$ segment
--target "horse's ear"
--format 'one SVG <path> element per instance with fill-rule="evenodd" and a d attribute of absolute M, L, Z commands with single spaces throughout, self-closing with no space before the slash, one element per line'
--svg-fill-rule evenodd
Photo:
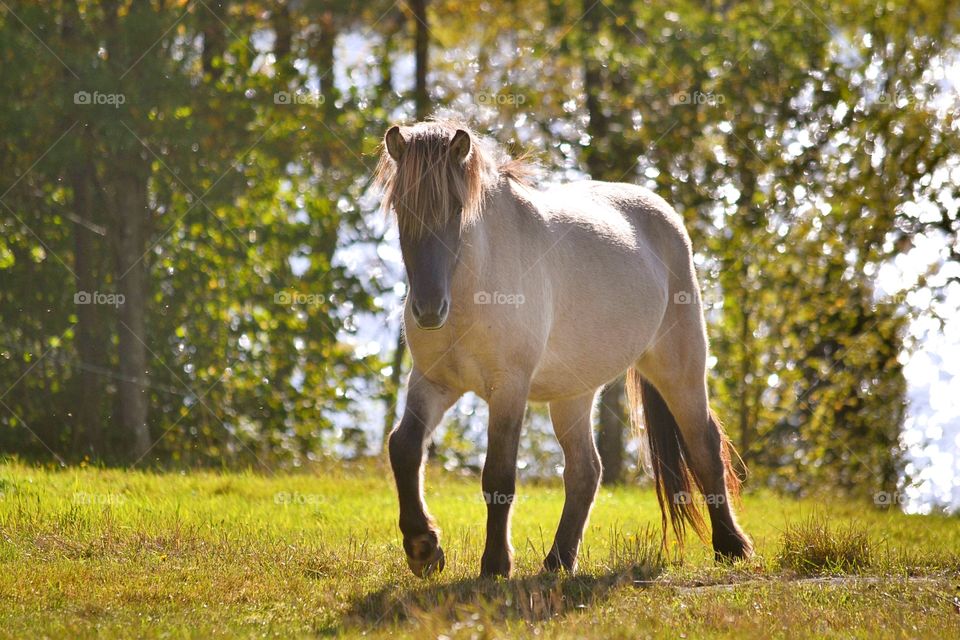
<path fill-rule="evenodd" d="M 468 132 L 462 129 L 458 129 L 454 135 L 449 145 L 449 151 L 456 162 L 461 163 L 466 159 L 471 149 L 471 141 Z"/>
<path fill-rule="evenodd" d="M 399 127 L 395 125 L 388 130 L 385 136 L 384 141 L 387 150 L 389 154 L 395 161 L 399 162 L 401 156 L 406 146 L 407 142 L 403 137 Z"/>

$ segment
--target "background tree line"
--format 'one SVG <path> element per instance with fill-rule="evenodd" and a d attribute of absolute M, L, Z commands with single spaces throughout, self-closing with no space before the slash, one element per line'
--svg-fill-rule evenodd
<path fill-rule="evenodd" d="M 586 178 L 635 182 L 654 188 L 684 214 L 696 248 L 715 359 L 710 392 L 741 454 L 757 479 L 795 492 L 822 483 L 870 492 L 895 488 L 901 475 L 906 325 L 916 312 L 903 294 L 878 288 L 878 270 L 922 234 L 944 237 L 944 261 L 958 261 L 958 96 L 945 74 L 958 61 L 957 3 L 929 1 L 680 2 L 669 5 L 621 0 L 567 2 L 322 2 L 322 0 L 11 2 L 0 9 L 0 174 L 0 449 L 30 458 L 110 462 L 277 466 L 371 451 L 394 414 L 406 362 L 394 314 L 402 276 L 370 177 L 378 138 L 391 122 L 422 118 L 440 107 L 465 115 L 513 151 L 534 151 L 546 180 Z M 611 483 L 627 474 L 622 384 L 604 392 L 597 435 Z M 455 465 L 476 456 L 472 408 L 456 411 L 436 453 Z M 526 445 L 531 456 L 552 459 L 537 442 L 537 420 Z M 924 277 L 904 286 L 940 292 L 939 281 Z"/>

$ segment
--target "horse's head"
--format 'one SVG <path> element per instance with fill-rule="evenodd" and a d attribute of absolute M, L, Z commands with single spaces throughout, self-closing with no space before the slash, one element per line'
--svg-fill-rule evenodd
<path fill-rule="evenodd" d="M 461 228 L 479 214 L 479 202 L 484 180 L 482 158 L 469 131 L 447 123 L 430 122 L 402 128 L 393 125 L 385 135 L 377 178 L 385 190 L 386 206 L 397 214 L 401 249 L 410 287 L 409 298 L 415 322 L 422 329 L 439 329 L 445 324 L 451 305 L 451 285 L 461 247 Z"/>

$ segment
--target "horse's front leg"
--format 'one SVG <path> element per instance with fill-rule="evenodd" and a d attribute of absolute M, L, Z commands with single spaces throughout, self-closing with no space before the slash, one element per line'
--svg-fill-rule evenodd
<path fill-rule="evenodd" d="M 512 549 L 510 543 L 510 515 L 515 496 L 516 478 L 516 465 L 519 440 L 525 410 L 528 384 L 516 384 L 494 391 L 489 400 L 488 448 L 482 475 L 482 488 L 488 511 L 485 548 L 481 560 L 481 576 L 499 575 L 508 577 L 512 569 Z"/>
<path fill-rule="evenodd" d="M 439 544 L 439 531 L 428 512 L 423 498 L 422 481 L 422 470 L 428 441 L 447 409 L 451 406 L 458 396 L 449 390 L 431 382 L 414 369 L 409 376 L 407 401 L 402 418 L 390 435 L 388 443 L 390 460 L 398 492 L 400 512 L 399 526 L 403 535 L 403 544 L 409 566 L 412 572 L 419 577 L 426 577 L 443 569 L 445 564 L 443 551 Z"/>

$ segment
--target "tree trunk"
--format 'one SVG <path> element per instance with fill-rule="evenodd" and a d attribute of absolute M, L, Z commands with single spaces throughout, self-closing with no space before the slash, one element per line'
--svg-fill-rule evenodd
<path fill-rule="evenodd" d="M 227 0 L 208 2 L 199 9 L 199 17 L 203 38 L 202 61 L 202 67 L 204 74 L 209 74 L 213 80 L 219 79 L 223 71 L 223 65 L 215 66 L 214 61 L 218 58 L 222 59 L 226 47 L 225 24 L 227 18 L 226 13 Z"/>
<path fill-rule="evenodd" d="M 274 7 L 271 23 L 275 34 L 275 40 L 273 50 L 275 56 L 277 75 L 281 82 L 285 82 L 296 74 L 296 70 L 293 66 L 290 56 L 292 50 L 293 28 L 291 12 L 287 1 L 277 3 Z"/>
<path fill-rule="evenodd" d="M 98 305 L 89 303 L 75 305 L 77 317 L 76 346 L 80 362 L 80 371 L 76 374 L 78 406 L 76 427 L 73 435 L 74 449 L 96 458 L 105 454 L 101 421 L 103 388 L 99 371 L 105 368 L 105 350 L 102 338 Z M 87 296 L 98 290 L 94 224 L 95 215 L 92 167 L 88 161 L 82 160 L 71 174 L 75 220 L 74 229 L 74 267 L 76 278 L 76 290 L 78 294 Z"/>
<path fill-rule="evenodd" d="M 316 18 L 310 17 L 319 26 L 312 33 L 307 52 L 318 68 L 320 98 L 323 103 L 319 106 L 328 129 L 323 131 L 325 137 L 329 137 L 336 125 L 337 109 L 336 105 L 337 91 L 334 84 L 335 74 L 335 47 L 337 36 L 335 16 L 332 10 L 324 10 Z M 333 163 L 332 149 L 337 143 L 329 138 L 326 143 L 319 143 L 317 152 L 322 167 L 329 168 Z"/>
<path fill-rule="evenodd" d="M 589 50 L 590 44 L 595 42 L 599 36 L 601 17 L 595 5 L 589 0 L 585 0 L 583 7 L 584 15 L 582 22 L 581 44 L 583 64 L 583 78 L 585 107 L 588 115 L 587 132 L 590 138 L 590 144 L 584 151 L 584 159 L 592 179 L 597 180 L 611 180 L 608 154 L 610 143 L 608 138 L 609 124 L 602 110 L 602 97 L 604 78 L 602 63 Z"/>
<path fill-rule="evenodd" d="M 320 27 L 318 40 L 316 44 L 317 52 L 317 63 L 319 71 L 323 75 L 320 79 L 320 89 L 323 102 L 322 108 L 324 112 L 325 118 L 333 122 L 336 115 L 336 99 L 337 95 L 334 83 L 335 47 L 337 32 L 332 11 L 326 11 L 320 16 L 319 23 Z"/>
<path fill-rule="evenodd" d="M 120 429 L 134 461 L 146 455 L 152 444 L 147 422 L 149 374 L 147 360 L 146 306 L 148 301 L 146 291 L 146 271 L 143 257 L 147 250 L 145 241 L 148 209 L 146 179 L 135 172 L 125 172 L 117 176 L 113 200 L 114 240 L 118 278 L 117 283 L 118 291 L 123 297 L 117 308 L 119 323 L 118 332 L 120 420 Z"/>
<path fill-rule="evenodd" d="M 411 5 L 415 21 L 415 111 L 417 120 L 424 120 L 429 114 L 430 108 L 427 84 L 429 39 L 429 31 L 426 8 L 428 0 L 412 0 Z"/>
<path fill-rule="evenodd" d="M 104 387 L 100 373 L 107 366 L 106 349 L 106 335 L 101 326 L 100 310 L 96 304 L 88 303 L 73 306 L 77 317 L 75 343 L 80 366 L 74 373 L 76 401 L 76 418 L 71 436 L 74 450 L 77 454 L 100 458 L 106 453 L 103 439 L 102 414 Z M 90 138 L 85 135 L 79 137 L 68 177 L 73 195 L 74 268 L 76 293 L 88 295 L 99 289 L 98 275 L 103 273 L 96 245 L 96 236 L 105 233 L 99 228 L 95 192 L 95 171 L 89 146 Z M 62 39 L 68 51 L 82 50 L 78 25 L 82 22 L 75 4 L 71 3 L 65 6 L 61 29 Z M 71 82 L 71 72 L 64 68 L 63 77 L 65 82 Z M 82 301 L 75 297 L 75 303 Z"/>
<path fill-rule="evenodd" d="M 740 338 L 742 349 L 742 355 L 740 363 L 739 380 L 740 385 L 738 416 L 740 439 L 738 450 L 743 461 L 747 463 L 750 458 L 750 448 L 752 441 L 749 414 L 749 386 L 747 382 L 747 377 L 750 371 L 750 351 L 747 345 L 752 338 L 750 330 L 750 315 L 746 304 L 742 309 L 741 317 Z"/>

